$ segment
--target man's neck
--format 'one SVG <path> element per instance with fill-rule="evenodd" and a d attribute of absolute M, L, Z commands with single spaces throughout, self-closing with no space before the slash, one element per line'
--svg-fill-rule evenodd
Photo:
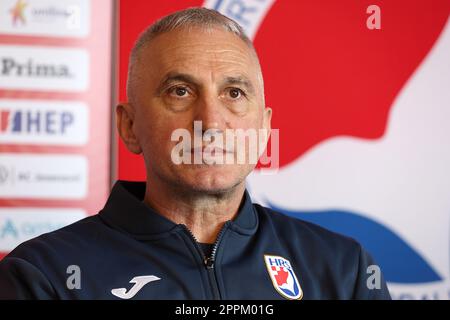
<path fill-rule="evenodd" d="M 157 185 L 147 181 L 147 185 L 144 202 L 155 210 L 160 214 L 177 224 L 184 224 L 193 234 L 197 240 L 202 243 L 213 243 L 225 222 L 234 218 L 238 212 L 245 190 L 245 182 L 242 183 L 226 193 L 214 194 L 198 193 L 180 192 L 168 189 L 163 186 Z"/>

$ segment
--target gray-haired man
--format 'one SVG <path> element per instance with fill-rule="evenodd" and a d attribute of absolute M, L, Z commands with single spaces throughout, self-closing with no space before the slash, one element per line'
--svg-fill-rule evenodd
<path fill-rule="evenodd" d="M 0 263 L 0 298 L 81 299 L 374 299 L 390 299 L 383 276 L 374 277 L 368 271 L 373 262 L 368 254 L 355 241 L 302 221 L 293 219 L 253 203 L 245 187 L 245 179 L 255 166 L 251 161 L 208 162 L 202 157 L 228 156 L 232 161 L 237 159 L 239 145 L 216 145 L 211 149 L 204 139 L 200 146 L 184 145 L 178 149 L 179 141 L 173 138 L 174 131 L 183 130 L 193 136 L 209 133 L 210 143 L 221 140 L 227 131 L 240 130 L 269 131 L 272 111 L 265 106 L 263 80 L 258 59 L 251 42 L 235 22 L 214 11 L 202 8 L 193 8 L 177 12 L 158 21 L 140 36 L 131 54 L 127 89 L 128 101 L 117 106 L 117 127 L 123 141 L 131 152 L 143 155 L 146 165 L 147 183 L 117 182 L 104 208 L 100 213 L 57 231 L 43 235 L 19 246 Z M 201 123 L 201 130 L 196 130 L 195 123 Z M 248 160 L 251 150 L 244 150 Z"/>

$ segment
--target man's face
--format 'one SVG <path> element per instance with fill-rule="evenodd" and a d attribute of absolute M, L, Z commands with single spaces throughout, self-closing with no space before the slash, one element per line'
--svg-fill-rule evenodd
<path fill-rule="evenodd" d="M 225 131 L 231 129 L 270 129 L 271 110 L 264 107 L 263 86 L 258 63 L 251 49 L 237 36 L 231 33 L 216 28 L 209 32 L 196 28 L 189 30 L 180 29 L 162 34 L 153 39 L 138 55 L 138 59 L 134 67 L 134 75 L 133 88 L 134 98 L 131 105 L 118 107 L 118 117 L 124 116 L 124 110 L 130 118 L 130 133 L 136 137 L 131 144 L 127 141 L 127 135 L 121 134 L 130 150 L 136 153 L 143 152 L 146 165 L 148 178 L 152 181 L 159 180 L 182 189 L 213 193 L 226 191 L 244 183 L 245 178 L 256 165 L 251 163 L 239 164 L 235 159 L 232 164 L 175 164 L 171 153 L 180 141 L 171 141 L 172 133 L 178 129 L 187 129 L 194 141 L 194 121 L 201 121 L 202 130 L 214 130 L 225 139 Z M 197 150 L 185 150 L 184 152 L 192 151 L 192 160 Z M 236 146 L 228 152 L 236 153 Z M 119 131 L 123 130 L 119 124 Z"/>

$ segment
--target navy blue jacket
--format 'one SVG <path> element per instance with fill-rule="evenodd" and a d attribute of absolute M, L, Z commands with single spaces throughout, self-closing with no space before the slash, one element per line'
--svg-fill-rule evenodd
<path fill-rule="evenodd" d="M 356 241 L 329 231 L 313 224 L 285 216 L 270 209 L 252 203 L 248 193 L 244 195 L 238 214 L 234 220 L 226 222 L 215 243 L 210 256 L 206 256 L 188 229 L 183 225 L 178 225 L 160 215 L 142 202 L 145 190 L 145 183 L 119 181 L 115 185 L 105 206 L 97 215 L 91 216 L 59 230 L 45 234 L 21 244 L 0 262 L 0 299 L 222 299 L 391 299 L 382 276 L 377 285 L 367 268 L 375 263 Z"/>

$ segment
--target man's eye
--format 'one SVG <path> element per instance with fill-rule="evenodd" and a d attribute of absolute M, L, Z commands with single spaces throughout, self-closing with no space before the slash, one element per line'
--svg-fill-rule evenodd
<path fill-rule="evenodd" d="M 244 92 L 241 89 L 237 88 L 229 88 L 228 90 L 228 94 L 230 98 L 234 99 L 238 99 L 244 96 Z"/>
<path fill-rule="evenodd" d="M 177 86 L 179 87 L 174 87 L 169 89 L 169 94 L 176 97 L 186 97 L 189 93 L 188 89 L 184 87 L 181 87 Z"/>

